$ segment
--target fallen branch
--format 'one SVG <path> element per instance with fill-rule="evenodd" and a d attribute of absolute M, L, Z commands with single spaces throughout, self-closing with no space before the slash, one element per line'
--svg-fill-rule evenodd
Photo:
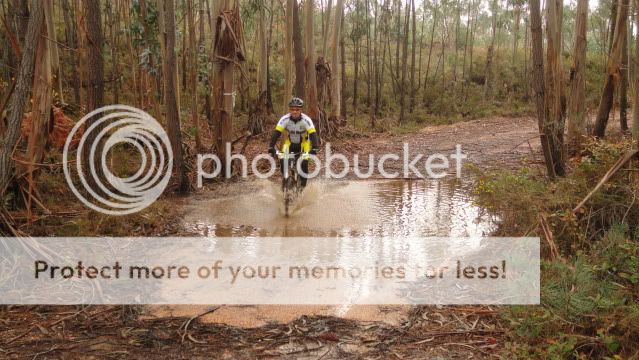
<path fill-rule="evenodd" d="M 193 342 L 199 343 L 199 342 L 195 340 L 189 335 L 188 335 L 188 327 L 192 321 L 198 318 L 203 316 L 214 312 L 223 306 L 219 306 L 214 308 L 213 308 L 206 311 L 197 315 L 192 317 L 184 323 L 184 333 L 182 336 L 182 344 L 184 341 L 187 334 L 190 340 L 195 341 Z"/>
<path fill-rule="evenodd" d="M 639 150 L 634 149 L 628 152 L 623 156 L 617 160 L 617 161 L 613 166 L 603 177 L 595 187 L 572 211 L 574 215 L 607 181 L 629 161 L 639 153 Z"/>
<path fill-rule="evenodd" d="M 543 215 L 539 214 L 538 217 L 543 231 L 546 239 L 549 245 L 551 257 L 551 259 L 561 259 L 558 249 L 554 241 L 554 237 L 552 233 L 551 229 L 546 219 Z"/>

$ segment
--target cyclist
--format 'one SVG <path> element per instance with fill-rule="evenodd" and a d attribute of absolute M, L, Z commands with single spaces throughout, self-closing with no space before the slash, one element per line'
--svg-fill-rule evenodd
<path fill-rule="evenodd" d="M 313 123 L 310 117 L 303 113 L 302 110 L 304 103 L 302 99 L 295 97 L 289 102 L 289 113 L 281 117 L 273 131 L 268 151 L 271 155 L 276 156 L 276 151 L 275 146 L 282 132 L 286 130 L 287 136 L 282 147 L 282 152 L 287 153 L 308 153 L 314 155 L 318 153 L 320 140 Z M 302 159 L 300 178 L 300 184 L 303 189 L 306 185 L 307 181 L 309 159 Z M 280 163 L 281 170 L 285 167 L 283 159 Z"/>

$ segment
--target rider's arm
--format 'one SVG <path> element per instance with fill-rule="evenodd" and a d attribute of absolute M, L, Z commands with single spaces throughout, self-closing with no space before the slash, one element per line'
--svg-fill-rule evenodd
<path fill-rule="evenodd" d="M 273 130 L 270 143 L 269 148 L 274 148 L 281 134 L 281 132 L 280 130 L 276 128 L 277 129 Z"/>
<path fill-rule="evenodd" d="M 312 132 L 309 136 L 309 138 L 311 142 L 311 148 L 315 150 L 318 150 L 320 146 L 320 140 L 317 132 Z"/>
<path fill-rule="evenodd" d="M 286 123 L 288 120 L 288 116 L 284 115 L 278 122 L 272 134 L 270 143 L 269 148 L 274 148 L 281 134 L 285 129 L 286 125 Z"/>

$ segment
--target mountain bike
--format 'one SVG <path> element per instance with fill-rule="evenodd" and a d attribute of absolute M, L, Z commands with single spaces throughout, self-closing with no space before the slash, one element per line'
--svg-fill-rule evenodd
<path fill-rule="evenodd" d="M 295 199 L 299 194 L 302 189 L 301 185 L 300 176 L 297 170 L 297 161 L 301 158 L 308 156 L 308 153 L 289 153 L 277 151 L 277 155 L 278 159 L 282 160 L 286 163 L 282 169 L 282 190 L 284 197 L 284 204 L 285 214 L 288 218 L 290 208 Z"/>

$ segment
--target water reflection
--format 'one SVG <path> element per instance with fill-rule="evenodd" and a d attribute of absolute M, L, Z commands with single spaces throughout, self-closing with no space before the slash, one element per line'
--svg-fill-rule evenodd
<path fill-rule="evenodd" d="M 257 237 L 280 236 L 288 237 L 305 236 L 339 237 L 444 236 L 480 237 L 490 234 L 496 226 L 490 214 L 473 204 L 459 181 L 426 181 L 353 181 L 313 182 L 303 193 L 290 217 L 283 216 L 281 209 L 281 195 L 277 184 L 267 181 L 237 184 L 236 194 L 217 198 L 192 200 L 188 205 L 188 213 L 184 220 L 188 229 L 197 234 L 209 237 Z"/>

